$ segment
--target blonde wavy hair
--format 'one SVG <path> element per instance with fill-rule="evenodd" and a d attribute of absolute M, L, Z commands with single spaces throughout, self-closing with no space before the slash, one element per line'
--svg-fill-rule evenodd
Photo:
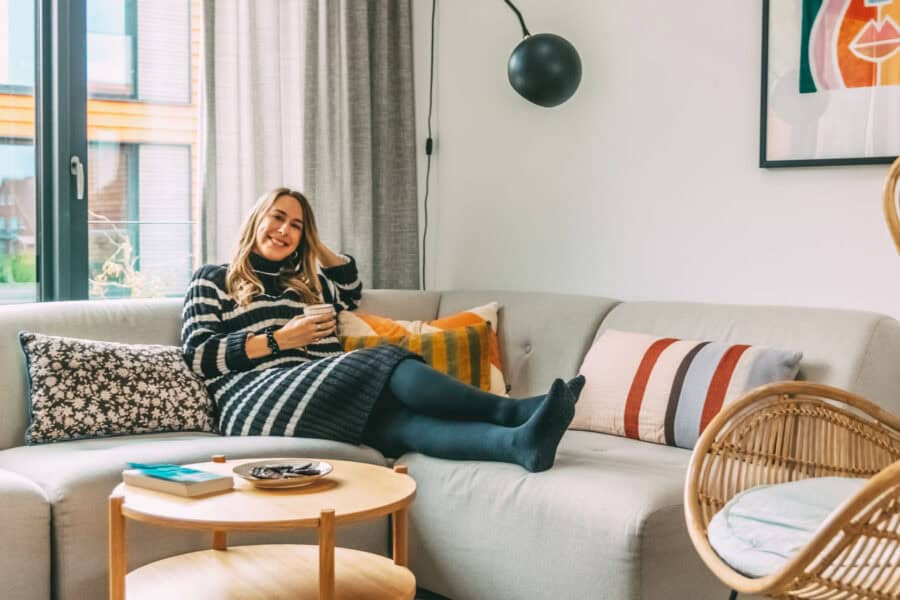
<path fill-rule="evenodd" d="M 260 223 L 277 199 L 282 196 L 290 196 L 300 203 L 303 214 L 302 235 L 297 249 L 286 261 L 279 278 L 282 285 L 297 292 L 304 303 L 314 303 L 323 302 L 317 273 L 316 256 L 310 249 L 319 245 L 318 232 L 312 208 L 304 195 L 297 191 L 282 187 L 272 190 L 260 196 L 242 225 L 237 250 L 227 270 L 226 281 L 226 289 L 235 299 L 240 306 L 245 306 L 251 302 L 253 298 L 264 293 L 264 286 L 250 264 L 250 256 L 255 246 L 256 231 Z"/>

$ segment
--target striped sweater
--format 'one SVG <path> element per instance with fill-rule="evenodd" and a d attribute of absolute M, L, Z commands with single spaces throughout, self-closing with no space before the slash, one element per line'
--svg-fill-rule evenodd
<path fill-rule="evenodd" d="M 302 349 L 288 349 L 282 352 L 253 360 L 248 357 L 245 350 L 247 338 L 252 334 L 258 334 L 281 327 L 294 317 L 303 314 L 305 305 L 297 293 L 289 289 L 282 290 L 278 280 L 280 264 L 251 253 L 251 263 L 266 292 L 242 308 L 226 290 L 227 265 L 205 265 L 195 273 L 190 283 L 183 310 L 182 347 L 185 362 L 212 387 L 218 379 L 231 373 L 295 364 L 339 354 L 343 351 L 337 337 L 332 335 Z M 322 288 L 323 302 L 334 304 L 337 311 L 356 308 L 362 289 L 354 258 L 348 257 L 348 263 L 335 267 L 322 269 L 318 276 Z"/>
<path fill-rule="evenodd" d="M 182 338 L 183 357 L 192 370 L 203 378 L 215 404 L 217 429 L 224 435 L 266 435 L 316 437 L 358 444 L 370 414 L 398 362 L 416 355 L 392 345 L 343 353 L 336 337 L 332 335 L 302 349 L 288 349 L 275 355 L 252 359 L 246 355 L 246 337 L 280 327 L 296 316 L 303 314 L 305 305 L 294 291 L 282 289 L 278 281 L 279 265 L 252 254 L 251 263 L 265 287 L 265 293 L 253 299 L 248 305 L 240 306 L 226 290 L 226 266 L 204 265 L 193 277 L 184 304 Z M 354 259 L 348 257 L 347 264 L 321 270 L 319 277 L 325 302 L 334 304 L 337 311 L 355 308 L 362 289 Z"/>

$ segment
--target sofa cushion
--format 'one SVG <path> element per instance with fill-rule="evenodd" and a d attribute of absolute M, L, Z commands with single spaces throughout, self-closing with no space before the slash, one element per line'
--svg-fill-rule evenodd
<path fill-rule="evenodd" d="M 388 335 L 341 336 L 340 340 L 344 351 L 349 352 L 354 350 L 386 344 L 396 345 L 421 355 L 425 362 L 440 372 L 445 373 L 465 383 L 484 390 L 489 390 L 491 386 L 490 339 L 494 337 L 488 322 L 431 333 L 400 333 L 396 336 Z"/>
<path fill-rule="evenodd" d="M 569 431 L 563 437 L 553 469 L 530 474 L 515 464 L 444 460 L 413 453 L 406 454 L 396 461 L 406 465 L 417 483 L 417 497 L 410 511 L 410 566 L 422 587 L 451 598 L 511 599 L 610 598 L 621 600 L 660 598 L 720 598 L 728 593 L 696 556 L 685 528 L 682 499 L 684 478 L 690 455 L 689 451 L 591 432 Z"/>
<path fill-rule="evenodd" d="M 38 443 L 113 435 L 151 433 L 169 431 L 213 431 L 213 404 L 202 381 L 193 374 L 182 359 L 180 348 L 174 346 L 118 343 L 22 332 L 20 338 L 26 358 L 31 406 L 31 422 L 26 432 L 26 443 Z"/>
<path fill-rule="evenodd" d="M 505 378 L 510 387 L 510 396 L 515 398 L 545 393 L 555 378 L 575 375 L 601 321 L 618 301 L 609 298 L 545 293 L 502 291 L 451 291 L 442 293 L 438 314 L 439 318 L 457 313 L 469 307 L 494 301 L 500 304 L 498 332 Z"/>
<path fill-rule="evenodd" d="M 804 351 L 798 378 L 843 388 L 868 398 L 893 413 L 900 413 L 900 371 L 896 366 L 896 356 L 900 355 L 900 322 L 885 315 L 865 311 L 802 307 L 709 304 L 681 302 L 628 302 L 617 305 L 602 322 L 601 331 L 613 329 L 690 339 L 709 339 L 732 343 L 744 343 Z"/>
<path fill-rule="evenodd" d="M 780 380 L 795 379 L 802 353 L 744 344 L 693 341 L 607 329 L 598 338 L 585 357 L 580 372 L 587 379 L 570 428 L 589 430 L 690 449 L 695 445 L 701 433 L 722 408 L 755 387 Z"/>
<path fill-rule="evenodd" d="M 0 312 L 0 365 L 4 366 L 3 375 L 0 379 L 0 448 L 22 445 L 27 424 L 27 390 L 24 359 L 17 334 L 23 330 L 48 334 L 130 343 L 179 345 L 180 341 L 182 298 L 142 299 L 34 303 L 3 306 Z"/>
<path fill-rule="evenodd" d="M 339 331 L 342 336 L 377 336 L 398 338 L 410 334 L 420 334 L 433 333 L 467 326 L 489 324 L 489 355 L 490 391 L 495 394 L 506 395 L 507 387 L 503 374 L 498 337 L 498 317 L 499 303 L 490 302 L 481 306 L 466 309 L 455 314 L 444 316 L 438 319 L 424 320 L 397 320 L 360 310 L 342 312 L 339 316 Z"/>
<path fill-rule="evenodd" d="M 50 536 L 50 505 L 45 493 L 34 483 L 19 474 L 0 470 L 0 523 L 2 523 L 4 551 L 0 555 L 0 598 L 22 600 L 48 600 L 50 596 L 51 565 Z"/>
<path fill-rule="evenodd" d="M 225 454 L 228 458 L 305 457 L 342 459 L 385 465 L 385 457 L 370 448 L 317 439 L 270 437 L 223 437 L 210 434 L 165 433 L 159 434 L 90 439 L 0 450 L 0 468 L 18 473 L 34 481 L 43 491 L 53 504 L 52 543 L 55 573 L 54 596 L 57 600 L 76 600 L 106 597 L 107 533 L 107 501 L 127 462 L 145 462 L 188 463 L 209 461 L 213 454 Z M 129 570 L 171 555 L 210 547 L 211 536 L 204 532 L 167 529 L 130 521 L 127 526 Z M 340 544 L 385 554 L 387 549 L 387 522 L 377 521 L 340 528 L 337 533 Z M 301 532 L 232 533 L 228 537 L 231 544 L 285 542 L 315 543 L 315 531 L 305 530 Z"/>

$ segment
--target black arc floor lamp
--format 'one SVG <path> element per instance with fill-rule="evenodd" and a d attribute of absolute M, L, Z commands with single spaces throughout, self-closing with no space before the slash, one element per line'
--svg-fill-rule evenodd
<path fill-rule="evenodd" d="M 567 101 L 576 91 L 581 81 L 582 71 L 580 56 L 572 44 L 562 37 L 550 33 L 530 34 L 519 10 L 510 0 L 503 0 L 517 16 L 521 26 L 524 39 L 515 47 L 508 61 L 508 76 L 511 86 L 524 98 L 542 107 L 554 107 Z"/>

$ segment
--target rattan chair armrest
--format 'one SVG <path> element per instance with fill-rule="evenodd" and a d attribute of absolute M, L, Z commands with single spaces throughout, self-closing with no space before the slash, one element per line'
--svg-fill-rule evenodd
<path fill-rule="evenodd" d="M 736 494 L 757 485 L 779 483 L 812 477 L 835 475 L 871 478 L 900 458 L 900 420 L 864 398 L 833 387 L 804 382 L 780 382 L 757 388 L 725 407 L 703 432 L 693 452 L 686 477 L 684 505 L 689 534 L 701 558 L 716 575 L 734 588 L 750 593 L 758 593 L 774 582 L 747 578 L 736 573 L 719 559 L 707 541 L 707 527 L 713 516 Z"/>
<path fill-rule="evenodd" d="M 894 162 L 891 167 L 886 178 L 883 195 L 883 208 L 886 221 L 897 251 L 900 255 L 900 216 L 898 216 L 897 193 L 898 181 L 900 181 L 900 156 Z"/>

